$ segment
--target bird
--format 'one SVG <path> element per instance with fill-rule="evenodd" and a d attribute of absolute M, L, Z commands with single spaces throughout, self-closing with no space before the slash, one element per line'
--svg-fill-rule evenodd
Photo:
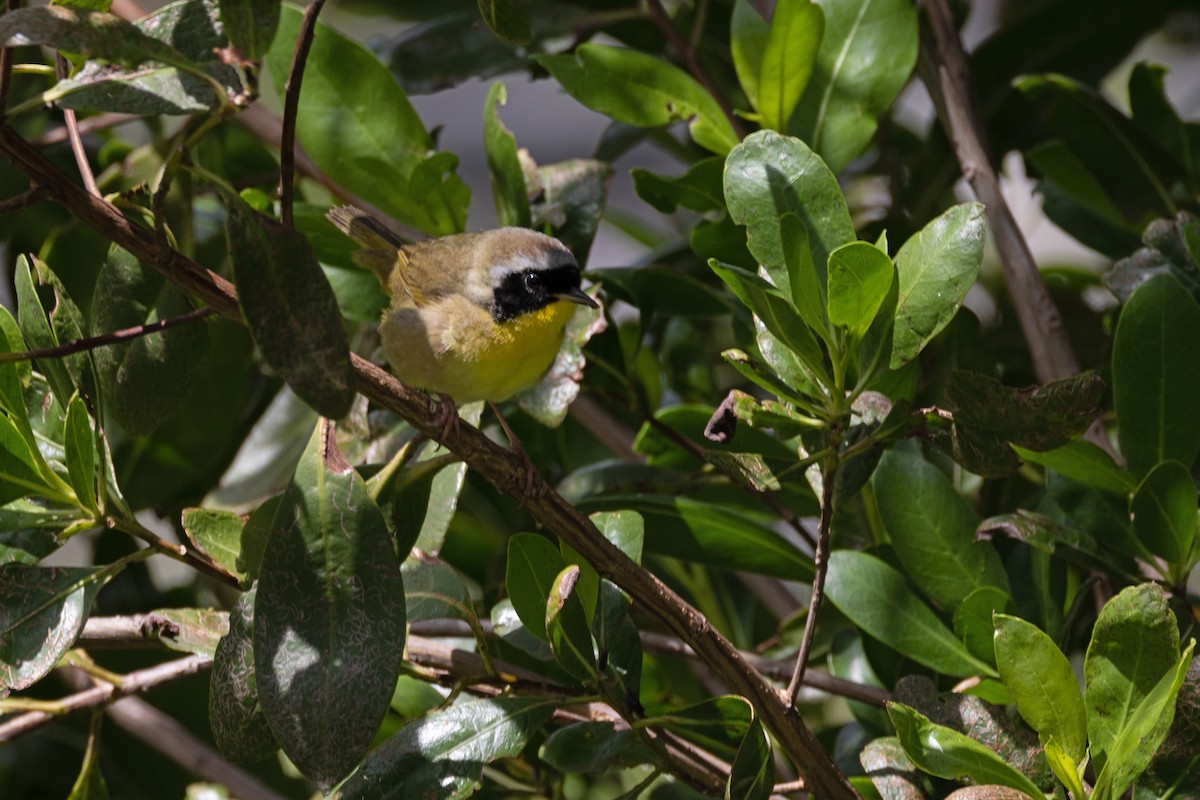
<path fill-rule="evenodd" d="M 571 251 L 554 237 L 527 228 L 507 227 L 448 236 L 407 244 L 366 212 L 351 206 L 336 206 L 326 214 L 331 223 L 361 246 L 353 259 L 376 274 L 391 301 L 379 324 L 383 353 L 400 382 L 438 394 L 442 398 L 445 429 L 458 418 L 453 405 L 482 400 L 491 403 L 512 443 L 517 442 L 495 405 L 536 384 L 552 365 L 562 344 L 567 323 L 579 306 L 598 308 L 598 303 L 581 289 L 581 271 Z"/>

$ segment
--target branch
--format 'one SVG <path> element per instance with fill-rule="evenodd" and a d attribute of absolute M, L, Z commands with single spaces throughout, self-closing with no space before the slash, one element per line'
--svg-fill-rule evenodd
<path fill-rule="evenodd" d="M 796 658 L 794 670 L 787 688 L 787 695 L 794 704 L 805 674 L 815 632 L 816 622 L 822 603 L 829 556 L 830 538 L 837 479 L 837 458 L 836 454 L 828 461 L 829 467 L 822 470 L 822 492 L 817 544 L 814 551 L 814 576 L 811 586 L 812 593 L 801 642 Z"/>
<path fill-rule="evenodd" d="M 120 686 L 109 684 L 98 685 L 68 696 L 57 702 L 57 713 L 42 711 L 30 711 L 0 724 L 0 743 L 7 742 L 21 735 L 46 724 L 64 715 L 83 710 L 107 705 L 123 697 L 147 691 L 158 686 L 206 671 L 211 667 L 212 661 L 204 656 L 193 655 L 133 672 L 123 676 Z"/>
<path fill-rule="evenodd" d="M 48 358 L 59 358 L 100 347 L 132 340 L 211 316 L 215 313 L 211 308 L 203 307 L 178 316 L 166 318 L 155 322 L 72 341 L 55 347 L 21 352 L 0 353 L 0 364 Z"/>
<path fill-rule="evenodd" d="M 0 214 L 9 213 L 20 210 L 39 201 L 45 197 L 45 192 L 39 187 L 35 186 L 13 197 L 0 202 Z"/>
<path fill-rule="evenodd" d="M 177 721 L 139 697 L 127 697 L 110 705 L 106 710 L 107 715 L 121 728 L 178 764 L 197 778 L 224 786 L 239 800 L 285 800 L 282 796 L 256 778 L 222 758 L 216 750 L 196 737 Z M 92 684 L 86 675 L 79 670 L 69 669 L 60 671 L 65 680 L 78 690 L 84 690 Z"/>
<path fill-rule="evenodd" d="M 68 138 L 81 178 L 86 189 L 93 195 L 99 197 L 100 192 L 88 159 L 82 140 L 76 113 L 73 109 L 66 108 L 62 110 Z M 61 53 L 56 53 L 56 74 L 60 81 L 67 77 L 68 72 L 67 61 Z"/>
<path fill-rule="evenodd" d="M 922 36 L 921 52 L 925 83 L 935 103 L 942 126 L 953 143 L 962 171 L 978 199 L 983 202 L 1001 259 L 1006 282 L 1039 380 L 1043 384 L 1079 373 L 1079 365 L 1066 333 L 1062 317 L 1051 298 L 1030 250 L 1004 198 L 983 141 L 984 128 L 973 91 L 969 63 L 946 0 L 926 0 L 924 5 L 932 37 Z"/>
<path fill-rule="evenodd" d="M 750 699 L 776 737 L 782 752 L 795 762 L 812 790 L 829 799 L 858 798 L 857 793 L 803 721 L 798 711 L 696 610 L 651 573 L 630 559 L 600 533 L 594 524 L 557 493 L 536 472 L 528 470 L 520 456 L 491 442 L 482 432 L 464 424 L 443 432 L 440 403 L 425 393 L 403 386 L 389 373 L 362 358 L 353 356 L 357 390 L 371 401 L 403 417 L 424 434 L 438 440 L 494 486 L 520 500 L 536 520 L 574 548 L 606 578 L 615 583 L 690 646 L 730 688 Z M 128 220 L 111 204 L 89 195 L 8 126 L 0 126 L 0 152 L 76 217 L 203 300 L 221 315 L 242 323 L 235 290 L 229 282 L 155 239 L 154 234 Z M 524 491 L 528 481 L 532 490 L 527 497 Z"/>
<path fill-rule="evenodd" d="M 299 100 L 306 61 L 312 44 L 317 18 L 326 0 L 313 0 L 304 15 L 290 71 L 285 86 L 285 96 L 281 136 L 280 181 L 279 190 L 281 223 L 290 229 L 293 225 L 293 213 L 295 130 L 297 121 Z"/>
<path fill-rule="evenodd" d="M 735 115 L 732 106 L 699 60 L 694 49 L 677 30 L 660 0 L 646 0 L 650 16 L 686 65 L 694 78 L 705 88 L 718 104 L 726 116 L 739 140 L 746 136 L 746 131 L 741 119 Z"/>

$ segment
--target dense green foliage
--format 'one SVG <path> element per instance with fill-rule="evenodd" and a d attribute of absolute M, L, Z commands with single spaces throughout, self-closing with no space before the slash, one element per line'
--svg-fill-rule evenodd
<path fill-rule="evenodd" d="M 111 15 L 108 0 L 66 0 L 0 15 L 0 39 L 13 57 L 0 142 L 0 224 L 12 277 L 0 338 L 6 353 L 53 349 L 96 335 L 102 344 L 0 362 L 0 777 L 6 798 L 238 796 L 655 798 L 799 796 L 803 784 L 822 797 L 1200 798 L 1200 668 L 1193 659 L 1200 543 L 1195 468 L 1200 449 L 1200 130 L 1169 103 L 1160 66 L 1133 65 L 1120 109 L 1098 88 L 1145 36 L 1197 23 L 1185 0 L 1005 3 L 996 29 L 969 57 L 975 108 L 945 90 L 955 54 L 910 0 L 488 2 L 420 4 L 420 19 L 394 42 L 357 41 L 320 22 L 303 56 L 304 10 L 270 0 L 179 0 L 135 22 Z M 388 298 L 323 214 L 338 201 L 365 205 L 415 238 L 462 232 L 471 195 L 455 153 L 442 151 L 408 96 L 519 71 L 548 81 L 611 121 L 594 152 L 543 165 L 505 125 L 505 83 L 491 84 L 480 138 L 500 222 L 553 232 L 578 256 L 606 309 L 578 315 L 547 379 L 503 408 L 550 490 L 473 432 L 498 432 L 491 410 L 468 405 L 457 428 L 442 425 L 419 394 L 385 382 L 361 359 L 380 359 L 376 324 Z M 956 151 L 940 126 L 914 131 L 893 112 L 903 90 L 925 86 L 944 125 L 970 125 L 997 157 L 1018 150 L 1057 226 L 1110 261 L 1106 269 L 1041 265 L 1081 371 L 1050 376 L 1017 320 L 1033 300 L 994 266 L 988 230 L 1006 260 L 1019 233 L 990 223 L 1002 209 L 955 200 Z M 679 160 L 677 176 L 634 168 L 631 181 L 657 227 L 605 210 L 614 162 L 641 144 Z M 132 722 L 98 694 L 60 699 L 95 682 L 147 698 L 190 731 L 182 750 L 216 747 L 208 759 L 169 756 L 163 720 Z M 644 240 L 653 255 L 621 268 L 587 262 L 601 218 Z M 298 178 L 280 151 L 280 108 L 295 67 L 305 76 L 294 120 Z M 112 332 L 191 317 L 134 340 Z M 172 557 L 187 576 L 166 584 Z"/>

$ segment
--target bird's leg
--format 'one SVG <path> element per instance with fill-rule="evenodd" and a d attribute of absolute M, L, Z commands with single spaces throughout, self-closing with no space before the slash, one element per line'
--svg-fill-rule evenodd
<path fill-rule="evenodd" d="M 539 497 L 545 493 L 547 488 L 545 482 L 541 481 L 538 473 L 522 443 L 508 424 L 506 419 L 496 404 L 489 401 L 489 405 L 492 409 L 509 442 L 509 450 L 521 460 L 525 478 L 523 499 L 529 499 Z"/>
<path fill-rule="evenodd" d="M 444 444 L 449 435 L 456 430 L 460 421 L 456 405 L 453 400 L 448 394 L 438 393 L 439 405 L 437 420 L 441 427 L 440 443 Z"/>

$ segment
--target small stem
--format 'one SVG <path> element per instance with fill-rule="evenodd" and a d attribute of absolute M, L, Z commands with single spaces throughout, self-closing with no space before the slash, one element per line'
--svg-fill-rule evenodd
<path fill-rule="evenodd" d="M 305 66 L 314 36 L 316 20 L 326 0 L 313 0 L 304 15 L 290 70 L 285 87 L 285 98 L 282 125 L 279 196 L 280 200 L 280 217 L 282 224 L 289 228 L 293 226 L 293 192 L 295 157 L 295 130 L 298 114 L 298 107 Z"/>
<path fill-rule="evenodd" d="M 46 195 L 45 191 L 40 187 L 34 186 L 18 195 L 0 202 L 0 214 L 9 213 L 22 209 L 44 198 Z"/>
<path fill-rule="evenodd" d="M 0 118 L 7 114 L 7 108 L 11 85 L 13 55 L 11 47 L 0 48 Z M 20 7 L 21 0 L 7 0 L 6 11 L 11 12 Z"/>
<path fill-rule="evenodd" d="M 37 359 L 59 358 L 109 345 L 121 343 L 182 325 L 211 316 L 215 313 L 210 307 L 203 307 L 179 316 L 162 319 L 156 322 L 75 340 L 59 346 L 31 351 L 0 353 L 0 364 L 12 363 Z"/>
<path fill-rule="evenodd" d="M 84 186 L 90 194 L 97 197 L 101 196 L 95 177 L 90 165 L 83 143 L 75 111 L 68 108 L 63 110 L 65 124 L 71 148 Z M 67 62 L 61 53 L 56 53 L 56 72 L 59 80 L 66 78 L 68 71 Z"/>
<path fill-rule="evenodd" d="M 224 572 L 206 559 L 201 557 L 192 549 L 182 544 L 173 544 L 147 529 L 134 519 L 126 519 L 111 517 L 107 521 L 109 527 L 123 531 L 146 543 L 150 546 L 148 550 L 138 552 L 147 555 L 156 552 L 161 553 L 190 566 L 234 588 L 240 588 L 236 578 Z"/>
<path fill-rule="evenodd" d="M 790 703 L 794 704 L 803 681 L 814 636 L 817 618 L 822 604 L 829 552 L 830 531 L 832 520 L 838 461 L 836 451 L 822 471 L 822 486 L 821 509 L 817 542 L 814 553 L 815 572 L 812 584 L 812 592 L 802 640 L 797 656 L 793 673 L 787 689 L 787 695 Z"/>

